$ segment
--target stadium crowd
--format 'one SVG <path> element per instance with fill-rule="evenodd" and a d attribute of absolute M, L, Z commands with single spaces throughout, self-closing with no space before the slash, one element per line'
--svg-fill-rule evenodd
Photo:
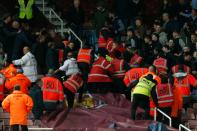
<path fill-rule="evenodd" d="M 27 125 L 25 118 L 31 108 L 36 120 L 40 120 L 44 111 L 47 113 L 53 111 L 48 120 L 54 119 L 57 114 L 63 109 L 67 109 L 66 116 L 73 106 L 74 102 L 75 94 L 79 92 L 78 103 L 83 101 L 82 96 L 84 92 L 95 93 L 105 93 L 109 92 L 125 94 L 125 98 L 132 101 L 131 118 L 135 121 L 136 111 L 139 106 L 145 110 L 144 120 L 153 118 L 153 108 L 158 107 L 173 118 L 173 126 L 176 127 L 181 123 L 181 112 L 182 108 L 187 108 L 197 101 L 197 63 L 197 6 L 195 0 L 190 2 L 181 0 L 174 5 L 170 4 L 170 0 L 164 0 L 157 19 L 152 23 L 147 25 L 142 15 L 138 9 L 131 19 L 120 17 L 121 11 L 117 12 L 111 11 L 101 2 L 99 2 L 92 18 L 92 26 L 96 31 L 87 36 L 82 33 L 82 26 L 84 23 L 84 13 L 79 0 L 74 0 L 73 5 L 68 12 L 67 19 L 70 25 L 83 41 L 83 47 L 79 48 L 79 44 L 69 33 L 65 33 L 63 38 L 52 28 L 44 28 L 36 30 L 31 28 L 31 15 L 27 17 L 20 14 L 18 18 L 14 18 L 10 13 L 5 13 L 1 21 L 0 34 L 0 65 L 1 71 L 0 100 L 4 109 L 12 114 L 11 121 L 12 129 L 16 131 L 15 125 Z M 25 106 L 20 107 L 28 109 L 22 110 L 14 104 L 20 105 L 25 99 Z M 67 108 L 65 108 L 64 103 L 65 95 L 68 104 Z M 137 6 L 139 1 L 132 1 Z M 12 94 L 5 98 L 6 94 Z M 22 119 L 18 122 L 18 116 Z M 162 120 L 160 115 L 158 120 Z M 20 2 L 18 6 L 22 6 Z M 12 98 L 17 96 L 17 99 Z M 16 102 L 19 98 L 21 100 Z"/>

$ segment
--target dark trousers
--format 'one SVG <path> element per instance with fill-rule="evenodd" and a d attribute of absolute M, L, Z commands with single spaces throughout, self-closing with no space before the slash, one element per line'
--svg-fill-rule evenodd
<path fill-rule="evenodd" d="M 169 120 L 165 117 L 162 117 L 164 116 L 160 113 L 158 113 L 157 118 L 158 121 L 162 122 L 167 125 L 169 124 Z M 158 108 L 165 113 L 170 116 L 171 114 L 171 107 L 167 107 L 163 108 Z"/>
<path fill-rule="evenodd" d="M 121 94 L 125 93 L 126 87 L 124 83 L 122 78 L 114 78 L 113 81 L 113 92 L 116 93 L 121 93 Z"/>
<path fill-rule="evenodd" d="M 22 131 L 28 131 L 27 125 L 11 125 L 11 129 L 9 130 L 14 131 L 19 131 L 19 126 L 21 126 Z"/>
<path fill-rule="evenodd" d="M 88 83 L 88 91 L 91 93 L 99 93 L 104 94 L 110 92 L 112 92 L 113 88 L 112 90 L 113 87 L 111 82 L 107 82 L 103 83 L 105 82 L 101 83 L 97 82 L 91 82 L 93 83 Z"/>
<path fill-rule="evenodd" d="M 71 92 L 71 91 L 66 88 L 65 87 L 64 92 L 66 95 L 67 102 L 68 104 L 68 108 L 72 108 L 74 104 L 75 94 Z"/>
<path fill-rule="evenodd" d="M 150 114 L 150 104 L 149 97 L 141 94 L 134 94 L 133 97 L 133 101 L 131 109 L 131 119 L 135 120 L 136 116 L 136 111 L 138 107 L 140 107 L 144 109 L 145 110 L 144 117 L 145 120 L 149 119 L 150 115 L 149 112 Z"/>
<path fill-rule="evenodd" d="M 89 64 L 83 62 L 79 62 L 81 63 L 78 63 L 78 66 L 82 74 L 82 78 L 84 82 L 82 88 L 81 88 L 78 90 L 79 94 L 79 99 L 78 99 L 80 103 L 82 100 L 83 92 L 87 91 L 87 86 L 88 74 L 90 69 Z"/>

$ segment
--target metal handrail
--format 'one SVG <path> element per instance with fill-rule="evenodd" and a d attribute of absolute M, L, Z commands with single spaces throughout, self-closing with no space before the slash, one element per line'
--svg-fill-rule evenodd
<path fill-rule="evenodd" d="M 37 131 L 35 130 L 48 131 L 52 131 L 54 129 L 52 128 L 28 128 L 28 130 L 34 130 Z"/>
<path fill-rule="evenodd" d="M 179 131 L 181 131 L 182 128 L 188 131 L 193 131 L 191 130 L 185 126 L 181 124 L 179 126 Z"/>
<path fill-rule="evenodd" d="M 52 12 L 54 14 L 57 19 L 61 22 L 61 33 L 63 36 L 63 21 L 52 8 L 50 8 L 49 13 L 49 18 L 51 21 L 52 17 L 51 19 Z"/>
<path fill-rule="evenodd" d="M 172 127 L 172 118 L 162 111 L 160 109 L 156 108 L 154 110 L 154 119 L 156 122 L 157 118 L 157 111 L 167 118 L 169 119 L 169 126 Z"/>
<path fill-rule="evenodd" d="M 68 28 L 68 31 L 72 33 L 77 39 L 80 43 L 81 49 L 83 46 L 83 42 L 82 41 L 77 35 L 71 28 Z"/>
<path fill-rule="evenodd" d="M 44 5 L 45 0 L 43 0 L 43 6 L 42 4 L 43 9 L 43 13 L 44 15 L 45 7 L 45 3 Z"/>

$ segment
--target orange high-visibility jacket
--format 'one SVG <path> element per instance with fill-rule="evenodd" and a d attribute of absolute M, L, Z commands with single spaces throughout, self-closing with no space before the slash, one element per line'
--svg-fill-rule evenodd
<path fill-rule="evenodd" d="M 91 51 L 93 50 L 89 49 L 80 49 L 78 54 L 77 61 L 78 62 L 83 62 L 89 64 L 90 64 L 91 58 Z"/>
<path fill-rule="evenodd" d="M 28 114 L 31 110 L 33 106 L 33 102 L 30 96 L 29 96 L 25 94 L 20 91 L 13 91 L 13 93 L 9 95 L 3 100 L 2 105 L 3 109 L 10 113 L 10 125 L 14 125 L 16 124 L 23 125 L 27 125 L 27 118 Z"/>
<path fill-rule="evenodd" d="M 114 48 L 113 47 L 113 39 L 109 38 L 107 42 L 106 49 L 107 49 L 109 53 L 113 52 Z"/>
<path fill-rule="evenodd" d="M 62 102 L 64 99 L 64 94 L 62 84 L 58 79 L 53 77 L 50 77 L 46 76 L 48 77 L 43 77 L 42 80 L 42 85 L 43 97 L 43 101 L 46 102 L 53 102 L 55 103 L 59 101 Z"/>
<path fill-rule="evenodd" d="M 83 79 L 82 79 L 81 75 L 77 74 L 74 74 L 72 75 L 67 79 L 68 80 L 63 83 L 66 89 L 67 88 L 68 89 L 75 94 L 80 87 L 82 87 L 83 83 Z"/>
<path fill-rule="evenodd" d="M 179 80 L 179 79 L 175 77 L 174 82 L 174 93 L 173 91 L 174 97 L 174 102 L 172 106 L 172 109 L 171 116 L 176 117 L 177 117 L 178 113 L 178 111 L 182 109 L 183 103 L 183 97 L 186 96 L 190 96 L 190 85 L 194 86 L 192 87 L 197 87 L 197 81 L 195 77 L 189 74 L 188 75 L 184 77 L 185 78 Z"/>
<path fill-rule="evenodd" d="M 191 68 L 189 66 L 183 65 L 184 71 L 184 72 L 189 74 L 191 72 Z M 173 74 L 176 73 L 178 73 L 178 69 L 179 65 L 176 65 L 171 68 L 173 69 L 171 69 Z"/>
<path fill-rule="evenodd" d="M 168 70 L 167 65 L 167 60 L 163 58 L 159 57 L 161 58 L 159 58 L 155 60 L 154 59 L 153 65 L 157 68 L 158 74 L 162 74 L 166 75 L 167 73 L 167 68 Z"/>
<path fill-rule="evenodd" d="M 5 85 L 6 88 L 10 91 L 12 91 L 14 87 L 14 86 L 19 85 L 20 87 L 20 91 L 21 91 L 26 94 L 28 94 L 28 88 L 31 84 L 31 82 L 25 75 L 21 74 L 17 74 L 17 75 L 11 78 L 6 80 Z"/>
<path fill-rule="evenodd" d="M 132 57 L 130 61 L 130 65 L 139 64 L 142 62 L 143 58 L 136 53 L 132 56 Z"/>
<path fill-rule="evenodd" d="M 148 69 L 146 68 L 132 68 L 134 69 L 130 69 L 130 70 L 126 72 L 124 79 L 125 80 L 123 80 L 126 86 L 129 87 L 130 84 L 134 81 L 139 79 L 140 77 L 148 72 Z"/>
<path fill-rule="evenodd" d="M 118 78 L 124 78 L 125 74 L 124 65 L 124 60 L 120 60 L 115 58 L 111 61 L 112 66 L 114 70 L 113 77 Z"/>
<path fill-rule="evenodd" d="M 157 81 L 157 84 L 161 84 L 161 78 L 154 73 L 152 72 L 148 72 L 144 75 L 140 77 L 148 76 L 146 75 L 150 74 L 154 77 L 152 78 Z"/>
<path fill-rule="evenodd" d="M 113 74 L 113 69 L 110 63 L 103 57 L 99 57 L 94 63 L 89 74 L 88 78 L 88 82 L 101 82 L 99 83 L 108 82 L 112 82 L 111 78 L 108 76 L 108 72 L 109 74 Z"/>
<path fill-rule="evenodd" d="M 17 69 L 13 66 L 15 65 L 11 64 L 9 66 L 1 70 L 1 72 L 4 76 L 6 78 L 10 78 L 16 75 L 17 73 Z"/>

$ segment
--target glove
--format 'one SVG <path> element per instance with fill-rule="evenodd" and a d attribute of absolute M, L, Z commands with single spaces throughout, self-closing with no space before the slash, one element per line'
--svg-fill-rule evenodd
<path fill-rule="evenodd" d="M 107 55 L 106 54 L 106 59 L 109 63 L 110 62 L 114 59 L 113 58 Z"/>

